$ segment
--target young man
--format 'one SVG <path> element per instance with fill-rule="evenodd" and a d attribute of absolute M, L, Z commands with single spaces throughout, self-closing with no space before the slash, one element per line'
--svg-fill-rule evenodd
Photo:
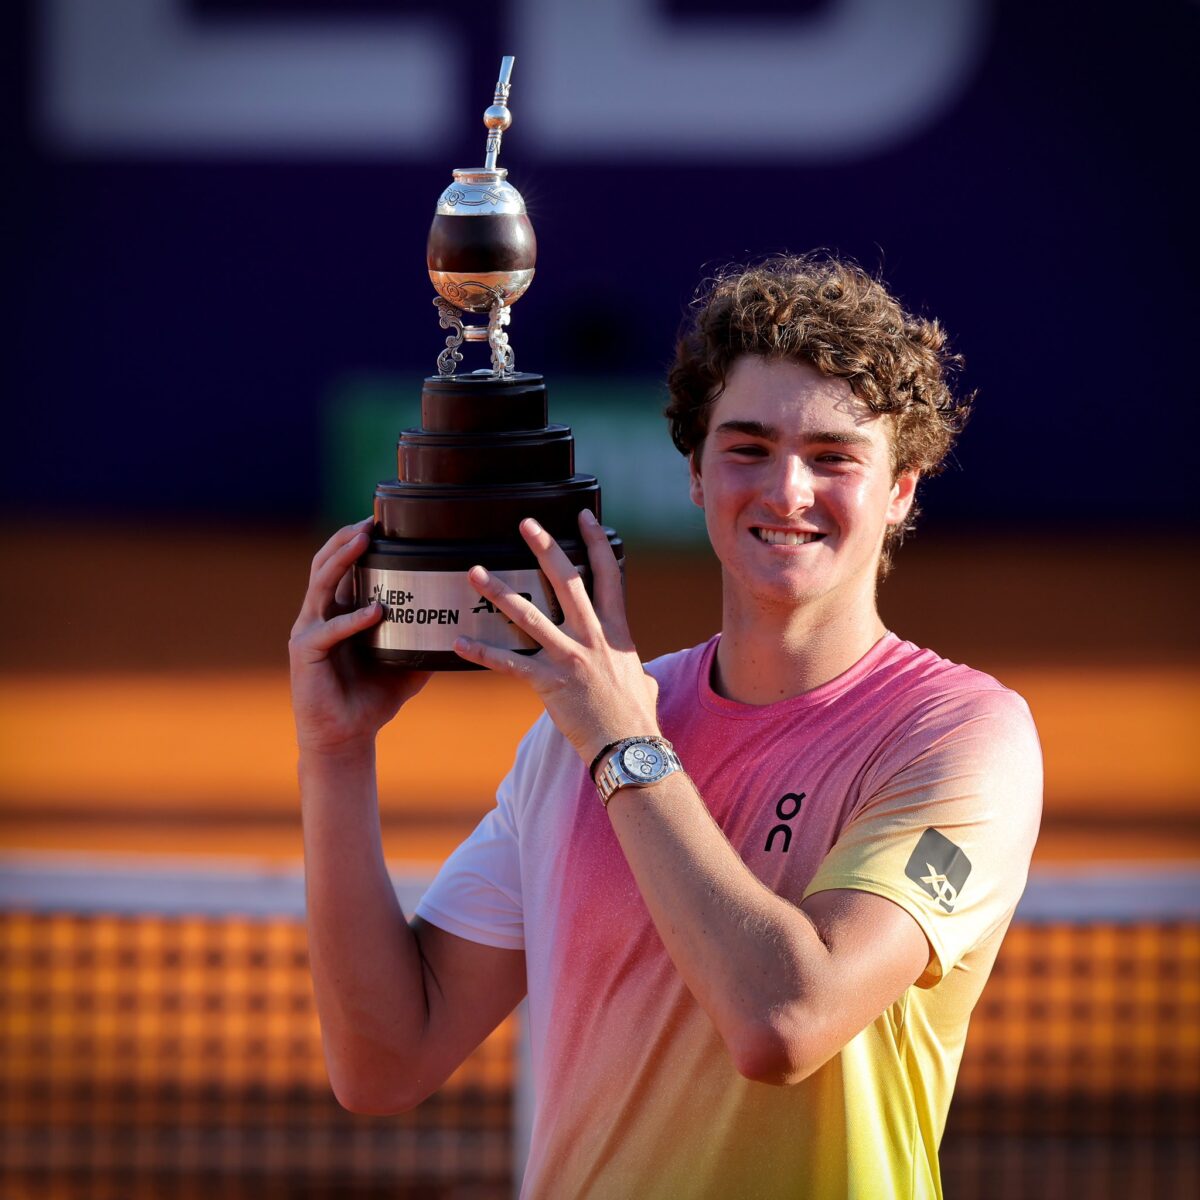
<path fill-rule="evenodd" d="M 466 659 L 525 680 L 546 703 L 491 811 L 445 865 L 409 924 L 397 906 L 383 863 L 374 800 L 373 736 L 425 682 L 420 676 L 354 675 L 344 640 L 379 618 L 376 608 L 347 611 L 336 592 L 366 541 L 366 523 L 340 531 L 319 553 L 291 647 L 308 873 L 311 958 L 331 1078 L 340 1101 L 357 1111 L 392 1112 L 421 1102 L 527 992 L 537 1103 L 524 1195 L 540 1197 L 938 1197 L 937 1153 L 968 1021 L 1023 887 L 1040 814 L 1040 753 L 1025 702 L 988 677 L 913 646 L 884 629 L 875 605 L 876 582 L 912 516 L 917 479 L 940 466 L 965 413 L 948 392 L 943 332 L 904 313 L 881 285 L 850 264 L 814 257 L 776 260 L 715 281 L 677 353 L 667 414 L 723 572 L 721 635 L 643 668 L 626 625 L 620 575 L 601 529 L 581 514 L 594 577 L 594 601 L 554 541 L 531 520 L 521 526 L 566 614 L 559 628 L 479 567 L 473 584 L 545 648 L 533 658 L 466 641 L 456 648 Z"/>

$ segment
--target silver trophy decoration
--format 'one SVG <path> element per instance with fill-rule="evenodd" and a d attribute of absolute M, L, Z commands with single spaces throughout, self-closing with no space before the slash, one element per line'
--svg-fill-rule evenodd
<path fill-rule="evenodd" d="M 488 131 L 484 168 L 453 170 L 454 181 L 440 196 L 427 245 L 429 276 L 439 296 L 435 299 L 442 327 L 453 331 L 437 361 L 440 375 L 452 376 L 463 356 L 458 350 L 463 341 L 489 341 L 493 371 L 496 376 L 513 374 L 515 357 L 505 330 L 510 320 L 510 307 L 528 289 L 535 272 L 536 239 L 520 193 L 507 180 L 507 171 L 496 166 L 503 133 L 513 121 L 507 105 L 514 58 L 503 57 L 493 103 L 484 113 L 484 123 Z M 464 324 L 463 314 L 489 314 L 486 326 Z"/>

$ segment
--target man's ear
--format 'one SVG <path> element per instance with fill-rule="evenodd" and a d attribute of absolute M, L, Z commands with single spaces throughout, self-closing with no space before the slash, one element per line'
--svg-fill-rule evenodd
<path fill-rule="evenodd" d="M 899 472 L 894 482 L 884 523 L 889 526 L 899 526 L 906 520 L 914 502 L 916 489 L 919 478 L 919 471 L 914 469 Z"/>
<path fill-rule="evenodd" d="M 690 454 L 688 459 L 690 482 L 689 491 L 691 502 L 703 510 L 704 504 L 703 484 L 699 468 L 699 450 L 697 449 Z"/>

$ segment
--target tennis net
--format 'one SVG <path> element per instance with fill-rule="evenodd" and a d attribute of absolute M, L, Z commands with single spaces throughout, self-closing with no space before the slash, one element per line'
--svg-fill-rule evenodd
<path fill-rule="evenodd" d="M 0 1195 L 16 1198 L 315 1197 L 487 1200 L 511 1196 L 522 1155 L 518 1132 L 528 1097 L 519 1071 L 517 1018 L 506 1021 L 431 1099 L 411 1114 L 383 1119 L 346 1114 L 332 1098 L 325 1074 L 304 946 L 302 878 L 292 870 L 144 861 L 40 860 L 0 859 L 0 1059 L 0 1105 Z M 946 1195 L 962 1197 L 1193 1197 L 1200 1189 L 1200 870 L 1094 870 L 1035 875 L 974 1017 L 941 1156 Z M 409 912 L 428 879 L 422 871 L 399 874 L 397 889 Z"/>

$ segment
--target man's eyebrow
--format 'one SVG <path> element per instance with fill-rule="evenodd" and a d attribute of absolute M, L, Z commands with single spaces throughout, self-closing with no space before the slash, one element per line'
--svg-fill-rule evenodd
<path fill-rule="evenodd" d="M 850 430 L 838 431 L 815 430 L 801 432 L 798 439 L 807 443 L 831 444 L 847 446 L 868 447 L 874 445 L 871 437 L 864 433 Z M 783 437 L 777 427 L 759 421 L 731 419 L 720 423 L 713 432 L 717 434 L 741 434 L 777 442 Z"/>
<path fill-rule="evenodd" d="M 730 419 L 721 423 L 713 432 L 718 433 L 742 434 L 773 441 L 779 440 L 779 431 L 773 426 L 758 421 Z"/>
<path fill-rule="evenodd" d="M 802 434 L 804 441 L 826 444 L 838 444 L 848 446 L 867 447 L 872 446 L 873 442 L 869 435 L 856 431 L 815 431 Z"/>

